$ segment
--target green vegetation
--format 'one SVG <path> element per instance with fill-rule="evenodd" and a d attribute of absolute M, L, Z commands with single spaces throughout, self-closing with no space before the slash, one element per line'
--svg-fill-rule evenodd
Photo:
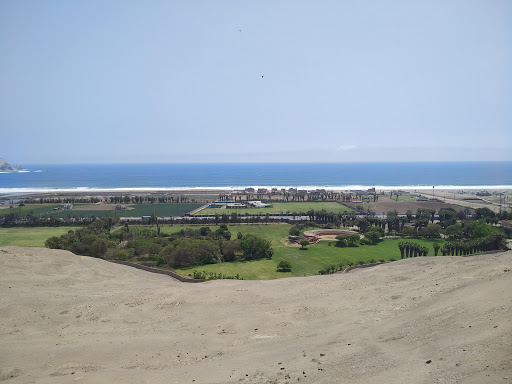
<path fill-rule="evenodd" d="M 259 260 L 264 258 L 271 259 L 273 254 L 271 242 L 252 234 L 248 234 L 241 239 L 231 240 L 231 233 L 225 223 L 214 230 L 209 227 L 191 228 L 185 228 L 170 234 L 162 233 L 159 225 L 156 231 L 150 227 L 140 228 L 127 226 L 113 233 L 110 232 L 117 222 L 114 218 L 104 218 L 95 221 L 88 226 L 64 234 L 59 237 L 54 236 L 46 239 L 45 246 L 52 249 L 65 249 L 79 255 L 110 259 L 129 259 L 142 262 L 156 261 L 156 266 L 177 268 L 175 267 L 192 266 L 237 261 Z"/>
<path fill-rule="evenodd" d="M 154 214 L 159 217 L 178 216 L 183 215 L 203 205 L 204 204 L 192 203 L 171 203 L 169 204 L 140 204 L 128 205 L 126 210 L 120 210 L 116 211 L 112 210 L 97 210 L 75 209 L 80 206 L 75 206 L 70 210 L 63 210 L 51 213 L 51 217 L 90 217 L 88 216 L 105 217 L 113 216 L 122 217 L 133 217 L 150 216 Z"/>
<path fill-rule="evenodd" d="M 224 279 L 228 279 L 243 280 L 243 278 L 237 274 L 237 275 L 233 276 L 225 275 L 221 273 L 219 273 L 209 272 L 204 270 L 200 271 L 194 270 L 189 276 L 195 279 L 209 280 Z"/>
<path fill-rule="evenodd" d="M 62 204 L 26 204 L 21 206 L 17 205 L 13 206 L 13 208 L 6 208 L 0 210 L 0 216 L 4 216 L 10 214 L 15 214 L 21 216 L 25 216 L 29 214 L 36 216 L 53 214 L 53 208 L 62 207 Z"/>
<path fill-rule="evenodd" d="M 484 219 L 471 222 L 463 228 L 462 227 L 458 228 L 458 223 L 447 227 L 447 233 L 449 230 L 451 242 L 446 243 L 441 249 L 443 256 L 448 255 L 455 256 L 464 255 L 468 255 L 484 251 L 498 250 L 502 247 L 505 236 L 498 228 L 486 223 Z"/>
<path fill-rule="evenodd" d="M 229 215 L 235 213 L 240 215 L 247 214 L 261 215 L 270 214 L 291 214 L 295 213 L 298 214 L 302 213 L 305 214 L 310 210 L 319 211 L 324 210 L 328 212 L 337 213 L 354 213 L 354 210 L 336 202 L 277 202 L 273 202 L 272 207 L 264 208 L 255 208 L 251 207 L 245 208 L 206 208 L 195 214 L 198 215 L 206 215 L 225 214 Z"/>
<path fill-rule="evenodd" d="M 281 260 L 277 266 L 277 271 L 280 272 L 290 272 L 292 268 L 292 266 L 290 262 L 286 260 Z"/>
<path fill-rule="evenodd" d="M 14 227 L 12 228 L 0 228 L 0 246 L 9 246 L 32 247 L 44 247 L 47 239 L 53 236 L 60 236 L 66 233 L 70 230 L 76 230 L 76 227 Z"/>
<path fill-rule="evenodd" d="M 23 217 L 30 215 L 37 217 L 66 218 L 70 217 L 85 218 L 93 216 L 98 217 L 133 217 L 150 216 L 154 214 L 159 217 L 180 216 L 198 208 L 204 204 L 196 203 L 166 203 L 164 204 L 139 204 L 127 205 L 127 210 L 120 210 L 106 209 L 102 210 L 94 209 L 85 209 L 89 207 L 93 208 L 95 204 L 75 204 L 72 209 L 63 209 L 64 204 L 27 204 L 23 206 L 17 206 L 0 210 L 0 216 L 5 216 L 11 214 L 15 214 L 16 216 Z M 61 208 L 55 211 L 54 208 Z"/>
<path fill-rule="evenodd" d="M 397 201 L 417 201 L 418 199 L 417 197 L 408 195 L 399 195 L 394 197 L 394 199 Z"/>
<path fill-rule="evenodd" d="M 322 241 L 314 245 L 310 245 L 307 252 L 301 251 L 299 247 L 290 246 L 286 240 L 292 226 L 284 224 L 271 224 L 267 225 L 245 225 L 227 226 L 232 233 L 240 232 L 244 237 L 249 234 L 253 234 L 267 240 L 272 240 L 272 246 L 274 253 L 271 260 L 243 261 L 205 265 L 200 267 L 203 270 L 230 275 L 238 274 L 245 279 L 271 279 L 290 276 L 304 276 L 317 274 L 323 269 L 330 265 L 339 266 L 340 263 L 346 266 L 355 264 L 359 261 L 366 263 L 373 259 L 389 261 L 401 257 L 397 246 L 400 239 L 387 239 L 379 241 L 376 245 L 364 245 L 342 248 L 329 246 L 330 242 Z M 445 244 L 443 239 L 416 239 L 415 242 L 428 248 L 430 256 L 434 254 L 434 244 Z M 281 260 L 287 260 L 294 266 L 291 272 L 277 272 L 277 266 Z M 184 226 L 166 226 L 161 228 L 161 233 L 174 233 L 190 227 Z M 177 273 L 190 274 L 197 266 L 176 268 Z M 211 226 L 213 230 L 219 227 Z"/>
<path fill-rule="evenodd" d="M 380 260 L 389 261 L 399 259 L 400 255 L 397 245 L 400 239 L 385 239 L 374 245 L 363 245 L 356 247 L 346 247 L 342 248 L 329 246 L 329 242 L 325 241 L 309 246 L 307 252 L 303 252 L 297 247 L 288 246 L 280 242 L 273 242 L 274 254 L 271 260 L 265 260 L 216 264 L 203 266 L 200 268 L 214 272 L 220 272 L 230 275 L 238 274 L 247 279 L 272 279 L 290 276 L 305 276 L 318 274 L 320 270 L 332 265 L 338 266 L 342 264 L 346 266 L 353 265 L 360 261 L 365 264 L 373 260 Z M 434 243 L 444 244 L 444 240 L 416 239 L 415 242 L 429 249 L 432 256 Z M 277 272 L 277 266 L 281 260 L 287 260 L 294 266 L 291 272 Z M 286 230 L 290 226 L 276 225 L 268 225 L 267 227 L 273 227 L 276 231 L 281 227 Z M 193 268 L 176 269 L 178 273 L 186 273 Z M 250 229 L 256 226 L 246 226 Z"/>

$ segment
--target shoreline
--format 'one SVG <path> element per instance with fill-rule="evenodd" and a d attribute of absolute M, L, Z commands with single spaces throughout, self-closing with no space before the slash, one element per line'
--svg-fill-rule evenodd
<path fill-rule="evenodd" d="M 250 185 L 246 186 L 190 187 L 129 187 L 107 188 L 74 187 L 70 188 L 0 188 L 0 195 L 23 194 L 67 193 L 91 194 L 92 193 L 140 193 L 163 192 L 200 193 L 217 193 L 223 191 L 243 191 L 247 188 L 261 189 L 268 189 L 277 188 L 277 190 L 293 188 L 311 191 L 322 189 L 328 191 L 366 191 L 373 188 L 377 191 L 405 191 L 409 192 L 422 191 L 454 191 L 512 191 L 512 185 L 434 185 L 434 187 L 422 185 L 399 185 L 395 186 L 377 185 L 357 185 L 335 186 L 286 186 L 264 185 Z"/>

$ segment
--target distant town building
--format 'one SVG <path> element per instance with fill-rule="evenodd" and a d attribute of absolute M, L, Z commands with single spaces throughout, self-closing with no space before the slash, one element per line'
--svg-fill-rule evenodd
<path fill-rule="evenodd" d="M 262 208 L 269 207 L 272 205 L 264 203 L 260 201 L 251 201 L 247 204 L 249 204 L 256 208 Z"/>
<path fill-rule="evenodd" d="M 245 208 L 246 206 L 246 204 L 238 203 L 227 203 L 226 206 L 226 208 Z"/>
<path fill-rule="evenodd" d="M 69 210 L 73 208 L 73 204 L 65 204 L 64 207 L 64 209 L 68 209 Z"/>

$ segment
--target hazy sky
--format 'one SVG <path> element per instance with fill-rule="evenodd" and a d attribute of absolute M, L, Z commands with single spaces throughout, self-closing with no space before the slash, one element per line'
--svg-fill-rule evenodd
<path fill-rule="evenodd" d="M 302 1 L 296 0 L 168 1 L 29 1 L 7 0 L 0 2 L 0 156 L 11 163 L 270 161 L 419 161 L 512 160 L 512 4 L 511 0 L 370 1 Z"/>

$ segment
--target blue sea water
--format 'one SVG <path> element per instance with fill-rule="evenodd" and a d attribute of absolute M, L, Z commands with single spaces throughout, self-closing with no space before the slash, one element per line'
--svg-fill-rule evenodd
<path fill-rule="evenodd" d="M 38 191 L 69 190 L 156 189 L 223 189 L 249 187 L 291 187 L 341 189 L 359 189 L 372 187 L 383 188 L 390 187 L 424 189 L 434 186 L 454 189 L 489 188 L 512 188 L 512 162 L 432 162 L 428 163 L 274 163 L 206 164 L 84 164 L 62 165 L 26 165 L 27 172 L 0 173 L 0 193 L 12 193 Z"/>

